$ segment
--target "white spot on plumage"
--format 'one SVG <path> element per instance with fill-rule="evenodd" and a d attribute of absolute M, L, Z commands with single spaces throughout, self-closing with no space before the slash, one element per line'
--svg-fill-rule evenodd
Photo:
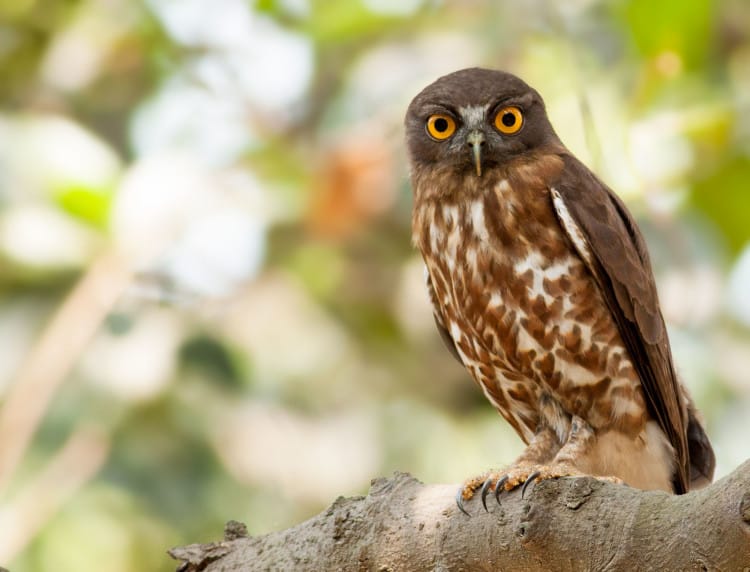
<path fill-rule="evenodd" d="M 458 265 L 457 257 L 458 257 L 459 244 L 461 241 L 461 234 L 458 225 L 454 225 L 451 229 L 447 237 L 444 252 L 445 259 L 449 269 L 452 273 Z"/>
<path fill-rule="evenodd" d="M 518 352 L 525 352 L 533 350 L 537 352 L 543 351 L 536 339 L 530 335 L 526 329 L 519 326 L 516 339 L 517 347 Z"/>
<path fill-rule="evenodd" d="M 520 275 L 525 273 L 530 269 L 533 271 L 537 271 L 543 263 L 544 259 L 539 251 L 533 250 L 523 258 L 517 261 L 514 265 L 514 272 Z"/>
<path fill-rule="evenodd" d="M 461 328 L 459 326 L 455 321 L 451 321 L 450 326 L 450 333 L 452 338 L 456 344 L 461 340 L 462 334 Z"/>
<path fill-rule="evenodd" d="M 601 381 L 601 378 L 597 376 L 590 370 L 578 364 L 569 362 L 562 359 L 555 359 L 555 370 L 561 372 L 564 379 L 571 381 L 575 386 L 586 385 L 593 385 Z"/>
<path fill-rule="evenodd" d="M 465 254 L 468 267 L 472 270 L 472 275 L 478 275 L 477 264 L 477 250 L 472 248 L 467 250 Z"/>
<path fill-rule="evenodd" d="M 560 325 L 560 333 L 564 335 L 573 331 L 577 325 L 578 329 L 579 327 L 581 339 L 581 349 L 586 350 L 591 347 L 592 339 L 592 329 L 590 324 L 583 322 L 568 320 L 563 320 Z"/>
<path fill-rule="evenodd" d="M 438 252 L 440 248 L 440 244 L 443 240 L 443 234 L 442 230 L 439 225 L 432 222 L 429 227 L 430 245 L 434 252 Z"/>
<path fill-rule="evenodd" d="M 570 295 L 564 295 L 562 298 L 562 316 L 565 318 L 569 313 L 575 309 L 575 305 L 573 303 Z"/>
<path fill-rule="evenodd" d="M 443 216 L 446 226 L 452 227 L 458 223 L 458 207 L 454 205 L 447 204 L 443 206 L 442 211 Z"/>
<path fill-rule="evenodd" d="M 555 188 L 550 189 L 552 196 L 553 204 L 558 217 L 566 233 L 573 243 L 578 253 L 588 265 L 592 265 L 593 257 L 588 242 L 583 232 L 570 213 L 560 193 Z"/>
<path fill-rule="evenodd" d="M 482 200 L 476 200 L 471 204 L 470 211 L 471 222 L 475 234 L 480 240 L 487 241 L 489 237 L 485 221 L 484 204 Z"/>
<path fill-rule="evenodd" d="M 545 260 L 538 251 L 531 251 L 527 256 L 514 264 L 514 272 L 520 276 L 525 274 L 530 270 L 532 273 L 532 282 L 527 287 L 530 293 L 530 297 L 533 298 L 540 296 L 547 302 L 551 301 L 552 297 L 545 292 L 543 285 L 544 280 L 547 276 L 546 269 L 541 268 Z"/>
<path fill-rule="evenodd" d="M 556 280 L 571 273 L 572 267 L 575 261 L 571 258 L 567 258 L 560 262 L 553 263 L 544 269 L 544 278 L 552 280 Z"/>
<path fill-rule="evenodd" d="M 637 416 L 641 414 L 642 410 L 642 406 L 632 398 L 615 395 L 612 398 L 612 418 L 615 420 L 627 416 Z"/>

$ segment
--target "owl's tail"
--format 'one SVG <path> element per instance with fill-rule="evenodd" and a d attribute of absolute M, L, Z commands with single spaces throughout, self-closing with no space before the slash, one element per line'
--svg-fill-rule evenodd
<path fill-rule="evenodd" d="M 690 463 L 690 490 L 701 488 L 711 483 L 714 474 L 715 466 L 715 457 L 713 449 L 702 425 L 698 418 L 698 414 L 691 400 L 688 405 L 688 425 L 687 429 L 688 447 Z"/>

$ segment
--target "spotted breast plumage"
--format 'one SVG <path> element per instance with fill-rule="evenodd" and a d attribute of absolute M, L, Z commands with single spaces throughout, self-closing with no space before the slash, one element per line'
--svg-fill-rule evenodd
<path fill-rule="evenodd" d="M 621 201 L 563 146 L 549 123 L 541 96 L 517 77 L 503 72 L 473 68 L 445 76 L 423 90 L 410 104 L 405 121 L 414 195 L 413 238 L 426 263 L 428 289 L 438 329 L 453 355 L 463 364 L 493 405 L 529 446 L 506 471 L 489 473 L 466 481 L 459 498 L 468 499 L 482 486 L 482 492 L 508 490 L 534 479 L 587 474 L 624 482 L 635 487 L 681 493 L 712 480 L 714 456 L 689 395 L 676 376 L 646 247 L 633 219 Z"/>

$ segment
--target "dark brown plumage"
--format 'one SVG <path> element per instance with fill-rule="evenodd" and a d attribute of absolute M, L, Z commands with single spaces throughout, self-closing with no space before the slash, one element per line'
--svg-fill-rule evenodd
<path fill-rule="evenodd" d="M 483 494 L 504 476 L 503 487 L 509 489 L 531 478 L 584 474 L 613 477 L 644 489 L 656 488 L 681 493 L 712 480 L 714 455 L 688 395 L 676 376 L 646 246 L 634 220 L 620 199 L 563 146 L 549 122 L 541 96 L 517 77 L 503 72 L 472 68 L 441 77 L 413 99 L 406 116 L 406 132 L 414 193 L 413 236 L 428 269 L 428 287 L 439 331 L 456 358 L 464 364 L 496 408 L 530 446 L 509 470 L 468 481 L 462 493 L 467 499 L 484 483 Z"/>

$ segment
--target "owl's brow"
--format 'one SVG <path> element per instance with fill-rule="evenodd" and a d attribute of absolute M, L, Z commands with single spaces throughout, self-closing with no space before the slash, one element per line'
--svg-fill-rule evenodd
<path fill-rule="evenodd" d="M 523 109 L 528 107 L 533 101 L 533 96 L 531 93 L 516 95 L 509 95 L 498 98 L 492 105 L 487 107 L 493 112 L 504 106 L 512 104 L 519 106 Z"/>
<path fill-rule="evenodd" d="M 456 110 L 453 106 L 434 103 L 429 103 L 424 105 L 421 109 L 422 114 L 426 117 L 432 114 L 437 113 L 447 113 L 457 119 L 460 117 Z"/>

